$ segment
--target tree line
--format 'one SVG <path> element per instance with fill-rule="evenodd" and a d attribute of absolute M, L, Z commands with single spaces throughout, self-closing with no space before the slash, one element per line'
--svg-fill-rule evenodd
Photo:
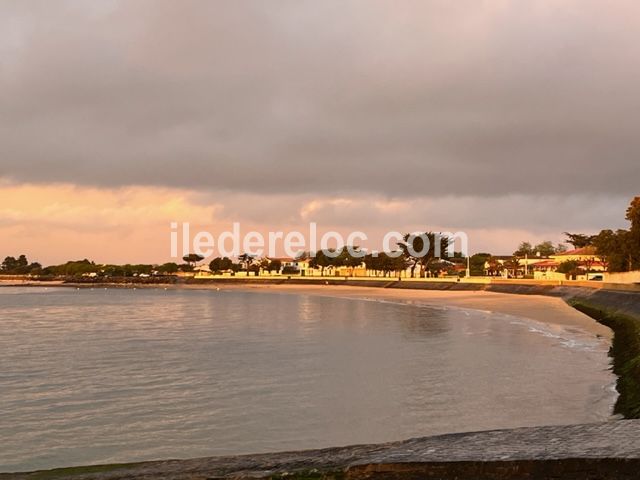
<path fill-rule="evenodd" d="M 348 268 L 352 274 L 354 269 L 364 264 L 367 269 L 387 276 L 410 269 L 411 276 L 419 275 L 423 276 L 428 272 L 433 274 L 451 264 L 446 261 L 451 257 L 455 257 L 449 251 L 450 238 L 436 232 L 425 232 L 416 234 L 405 234 L 402 241 L 397 243 L 397 250 L 389 252 L 374 252 L 368 253 L 357 246 L 344 246 L 340 248 L 331 248 L 314 252 L 303 252 L 296 257 L 295 261 L 308 261 L 311 268 L 319 270 L 322 277 L 328 269 Z M 272 271 L 281 271 L 285 274 L 290 273 L 298 273 L 295 267 L 287 266 L 283 268 L 281 260 L 260 259 L 248 253 L 244 253 L 238 257 L 239 262 L 236 266 L 227 258 L 216 258 L 210 264 L 211 272 L 217 272 L 231 269 L 237 271 L 238 267 L 247 272 Z M 220 267 L 226 262 L 226 268 Z"/>
<path fill-rule="evenodd" d="M 538 256 L 543 257 L 548 257 L 552 255 L 559 254 L 567 251 L 567 247 L 563 244 L 554 245 L 552 241 L 544 241 L 534 246 L 529 242 L 522 242 L 516 251 L 514 251 L 513 256 L 520 257 L 534 257 Z"/>
<path fill-rule="evenodd" d="M 187 264 L 166 263 L 162 265 L 140 264 L 132 264 L 116 265 L 112 264 L 102 265 L 86 259 L 74 261 L 69 261 L 63 264 L 43 267 L 38 263 L 30 263 L 25 255 L 20 255 L 17 259 L 13 257 L 7 257 L 0 265 L 0 274 L 11 275 L 31 275 L 61 277 L 68 276 L 78 277 L 83 275 L 96 274 L 115 277 L 127 277 L 156 274 L 163 275 L 172 275 L 181 270 L 188 271 L 194 267 Z"/>
<path fill-rule="evenodd" d="M 625 218 L 630 224 L 629 229 L 603 229 L 597 234 L 592 235 L 580 233 L 573 233 L 565 232 L 568 242 L 576 248 L 592 247 L 604 265 L 605 270 L 612 272 L 622 272 L 640 270 L 640 196 L 636 196 L 627 208 Z"/>
<path fill-rule="evenodd" d="M 319 269 L 322 276 L 327 269 L 347 268 L 354 269 L 364 264 L 368 270 L 387 276 L 409 269 L 411 276 L 435 275 L 439 272 L 461 263 L 462 254 L 449 251 L 449 239 L 441 234 L 427 231 L 421 234 L 405 234 L 394 251 L 369 253 L 352 246 L 318 251 L 313 255 L 309 252 L 302 252 L 296 260 L 308 260 L 311 268 Z M 204 257 L 193 253 L 184 256 L 182 264 L 171 262 L 160 265 L 138 264 L 114 265 L 99 265 L 87 259 L 45 267 L 36 262 L 30 262 L 25 255 L 6 257 L 0 266 L 0 274 L 56 276 L 81 276 L 87 274 L 96 274 L 108 276 L 173 275 L 179 272 L 191 272 Z M 577 248 L 592 247 L 603 263 L 606 271 L 621 272 L 640 269 L 640 197 L 634 197 L 626 212 L 626 218 L 630 223 L 629 229 L 605 229 L 594 235 L 564 232 L 568 243 Z M 520 257 L 544 257 L 565 252 L 567 248 L 561 244 L 555 245 L 549 240 L 536 245 L 523 241 L 508 262 L 501 262 L 489 253 L 478 253 L 469 258 L 471 275 L 498 275 L 505 269 L 516 273 L 520 267 Z M 227 257 L 214 258 L 209 264 L 210 270 L 215 273 L 226 271 L 266 272 L 280 271 L 286 274 L 294 274 L 298 271 L 292 266 L 283 267 L 280 259 L 259 258 L 248 253 L 242 253 L 236 262 Z M 570 269 L 571 265 L 564 265 L 563 269 Z"/>

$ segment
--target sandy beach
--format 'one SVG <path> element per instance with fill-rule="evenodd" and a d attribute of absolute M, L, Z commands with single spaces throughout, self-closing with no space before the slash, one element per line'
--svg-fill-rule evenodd
<path fill-rule="evenodd" d="M 614 333 L 607 327 L 566 304 L 562 299 L 549 296 L 508 294 L 480 291 L 452 291 L 388 289 L 372 287 L 318 285 L 289 285 L 255 284 L 233 285 L 220 285 L 185 287 L 189 288 L 210 288 L 270 291 L 283 293 L 326 296 L 359 299 L 393 301 L 417 305 L 445 306 L 494 312 L 529 319 L 547 324 L 552 327 L 575 328 L 610 340 Z"/>

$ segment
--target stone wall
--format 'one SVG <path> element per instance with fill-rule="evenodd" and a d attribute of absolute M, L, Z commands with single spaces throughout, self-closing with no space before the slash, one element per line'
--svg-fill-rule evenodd
<path fill-rule="evenodd" d="M 27 474 L 0 474 L 0 480 L 72 479 L 77 480 L 132 480 L 153 479 L 176 480 L 234 479 L 315 480 L 355 480 L 378 479 L 408 480 L 437 479 L 482 479 L 501 480 L 574 479 L 627 480 L 640 478 L 640 421 L 615 421 L 598 424 L 526 428 L 436 436 L 378 445 L 367 445 L 298 452 L 151 462 L 138 464 L 63 469 Z"/>

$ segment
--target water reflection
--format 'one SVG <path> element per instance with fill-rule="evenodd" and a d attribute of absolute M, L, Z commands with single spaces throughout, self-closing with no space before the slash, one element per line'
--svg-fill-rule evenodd
<path fill-rule="evenodd" d="M 445 311 L 427 307 L 407 307 L 409 311 L 407 315 L 403 317 L 400 323 L 402 327 L 407 333 L 406 338 L 413 339 L 424 337 L 430 338 L 441 335 L 446 335 L 450 332 L 451 326 L 447 318 L 449 316 Z"/>

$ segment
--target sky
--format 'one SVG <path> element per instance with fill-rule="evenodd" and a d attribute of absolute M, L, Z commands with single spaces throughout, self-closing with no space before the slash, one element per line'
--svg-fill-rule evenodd
<path fill-rule="evenodd" d="M 163 262 L 169 260 L 170 222 L 185 222 L 218 235 L 240 221 L 243 231 L 304 230 L 313 220 L 323 232 L 361 230 L 374 240 L 387 231 L 466 231 L 472 252 L 511 253 L 521 241 L 563 240 L 563 231 L 596 232 L 603 228 L 625 227 L 624 210 L 639 188 L 640 52 L 640 5 L 637 1 L 548 0 L 325 0 L 231 1 L 3 0 L 0 4 L 0 256 L 22 254 L 46 264 L 86 257 L 101 262 Z"/>

